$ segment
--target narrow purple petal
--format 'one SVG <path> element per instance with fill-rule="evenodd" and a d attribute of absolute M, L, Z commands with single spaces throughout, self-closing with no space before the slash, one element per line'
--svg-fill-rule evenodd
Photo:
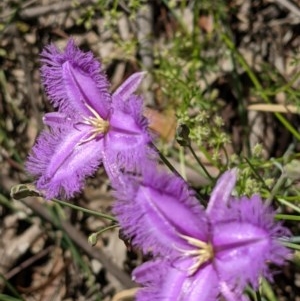
<path fill-rule="evenodd" d="M 218 295 L 218 279 L 217 275 L 211 266 L 209 265 L 204 268 L 195 275 L 188 277 L 186 271 L 190 262 L 187 260 L 182 264 L 181 269 L 172 267 L 173 266 L 161 260 L 146 263 L 133 271 L 134 280 L 145 286 L 137 293 L 137 301 L 155 300 L 174 301 L 215 301 Z"/>
<path fill-rule="evenodd" d="M 84 53 L 76 47 L 73 39 L 70 39 L 64 51 L 60 52 L 53 44 L 44 49 L 41 55 L 42 57 L 41 61 L 43 65 L 41 69 L 42 77 L 44 86 L 52 104 L 63 112 L 70 114 L 90 114 L 86 104 L 94 109 L 104 118 L 108 116 L 111 98 L 108 89 L 108 83 L 106 77 L 101 70 L 101 65 L 93 56 L 91 52 Z"/>
<path fill-rule="evenodd" d="M 182 298 L 177 300 L 198 301 L 216 301 L 219 294 L 219 285 L 218 287 L 219 281 L 218 276 L 212 265 L 210 264 L 200 269 L 195 275 L 186 278 L 182 288 L 181 294 Z"/>
<path fill-rule="evenodd" d="M 161 254 L 178 256 L 178 248 L 190 249 L 190 245 L 178 235 L 185 235 L 194 237 L 203 240 L 207 240 L 207 222 L 205 213 L 201 208 L 197 200 L 192 197 L 185 182 L 179 178 L 166 174 L 159 174 L 155 169 L 151 168 L 144 175 L 144 182 L 139 185 L 134 180 L 126 179 L 127 186 L 121 191 L 117 192 L 118 201 L 115 206 L 114 211 L 122 227 L 130 237 L 133 237 L 133 243 L 143 249 L 144 253 L 150 251 L 154 254 Z"/>
<path fill-rule="evenodd" d="M 249 299 L 241 293 L 244 293 L 236 288 L 231 288 L 226 282 L 222 281 L 220 281 L 219 286 L 220 291 L 223 296 L 224 296 L 226 301 L 249 301 Z"/>
<path fill-rule="evenodd" d="M 110 129 L 105 138 L 105 148 L 107 151 L 107 155 L 110 159 L 111 162 L 118 162 L 119 167 L 124 167 L 128 170 L 141 170 L 143 165 L 147 164 L 148 160 L 155 158 L 155 153 L 148 145 L 152 139 L 148 130 L 148 120 L 142 115 L 143 107 L 141 99 L 135 96 L 131 96 L 125 105 L 121 99 L 119 99 L 114 102 L 114 110 L 111 115 L 109 122 L 110 122 Z"/>
<path fill-rule="evenodd" d="M 209 217 L 212 221 L 216 221 L 224 215 L 223 209 L 225 209 L 230 199 L 231 194 L 236 182 L 237 173 L 237 169 L 233 169 L 226 172 L 220 177 L 213 190 L 211 194 L 210 200 L 207 207 L 206 212 Z"/>
<path fill-rule="evenodd" d="M 135 92 L 146 74 L 146 72 L 137 72 L 133 74 L 120 85 L 113 95 L 113 98 L 120 98 L 124 101 L 127 101 L 131 95 Z"/>
<path fill-rule="evenodd" d="M 150 141 L 150 138 L 146 131 L 138 124 L 136 122 L 131 115 L 124 113 L 120 111 L 115 111 L 110 120 L 110 129 L 107 134 L 107 138 L 110 148 L 120 152 L 123 148 L 127 151 L 133 148 L 137 148 L 142 147 Z"/>
<path fill-rule="evenodd" d="M 36 184 L 38 189 L 44 192 L 47 199 L 49 199 L 60 196 L 70 198 L 77 192 L 82 189 L 84 178 L 94 172 L 100 163 L 101 157 L 101 141 L 92 140 L 81 144 L 82 139 L 85 139 L 87 132 L 70 126 L 68 129 L 60 132 L 51 133 L 44 131 L 38 139 L 36 144 L 33 148 L 28 160 L 26 167 L 30 173 L 38 178 Z"/>
<path fill-rule="evenodd" d="M 132 274 L 133 281 L 134 281 L 144 286 L 138 292 L 136 296 L 136 300 L 139 301 L 157 300 L 159 297 L 159 290 L 164 280 L 164 277 L 169 268 L 169 266 L 165 261 L 157 259 L 159 260 L 145 262 L 140 266 L 135 269 Z"/>

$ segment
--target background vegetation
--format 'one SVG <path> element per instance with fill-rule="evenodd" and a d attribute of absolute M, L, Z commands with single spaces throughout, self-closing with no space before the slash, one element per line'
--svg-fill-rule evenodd
<path fill-rule="evenodd" d="M 81 49 L 92 51 L 103 63 L 113 90 L 134 71 L 145 70 L 150 71 L 140 90 L 145 99 L 145 115 L 149 117 L 152 129 L 156 134 L 156 146 L 172 165 L 198 192 L 201 199 L 206 200 L 218 175 L 230 167 L 238 167 L 240 171 L 237 193 L 250 195 L 257 192 L 272 202 L 278 210 L 277 218 L 284 221 L 294 235 L 289 245 L 295 250 L 294 259 L 276 276 L 274 285 L 263 280 L 259 294 L 249 291 L 252 300 L 300 300 L 299 216 L 300 144 L 299 120 L 300 46 L 300 8 L 291 0 L 193 0 L 148 0 L 73 0 L 2 0 L 0 6 L 0 300 L 132 300 L 135 289 L 130 279 L 130 271 L 143 260 L 138 250 L 132 249 L 112 220 L 102 215 L 109 213 L 113 201 L 108 180 L 101 167 L 94 177 L 88 180 L 85 190 L 70 202 L 46 202 L 37 196 L 33 185 L 20 185 L 34 181 L 24 170 L 24 162 L 38 134 L 43 129 L 42 114 L 52 110 L 41 87 L 39 71 L 39 54 L 44 46 L 53 41 L 62 48 L 70 36 L 74 37 Z M 69 204 L 86 208 L 79 210 Z M 100 231 L 101 235 L 89 236 Z M 88 236 L 94 245 L 88 243 Z"/>

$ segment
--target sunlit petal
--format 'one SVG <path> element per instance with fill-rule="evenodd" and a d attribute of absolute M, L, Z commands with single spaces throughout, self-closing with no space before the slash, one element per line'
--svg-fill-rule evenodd
<path fill-rule="evenodd" d="M 220 177 L 213 190 L 207 207 L 206 212 L 211 219 L 215 221 L 223 217 L 224 215 L 224 210 L 227 206 L 230 199 L 231 194 L 236 182 L 237 173 L 237 169 L 233 169 L 226 172 Z"/>
<path fill-rule="evenodd" d="M 146 72 L 137 72 L 133 74 L 120 85 L 113 95 L 113 98 L 120 97 L 123 101 L 127 101 L 130 96 L 134 93 L 135 93 L 138 87 L 145 76 L 146 74 Z"/>
<path fill-rule="evenodd" d="M 106 77 L 101 70 L 101 65 L 94 57 L 91 52 L 83 52 L 79 50 L 75 44 L 73 39 L 70 39 L 63 53 L 53 45 L 46 46 L 41 55 L 43 65 L 41 69 L 43 84 L 52 104 L 63 112 L 70 114 L 87 114 L 89 113 L 84 103 L 86 103 L 95 109 L 103 118 L 107 117 L 110 105 L 111 98 L 108 91 L 108 83 Z"/>

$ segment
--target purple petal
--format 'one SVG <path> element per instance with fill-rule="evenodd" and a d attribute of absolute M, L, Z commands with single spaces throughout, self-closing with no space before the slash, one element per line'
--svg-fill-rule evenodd
<path fill-rule="evenodd" d="M 165 262 L 161 260 L 154 260 L 156 261 L 151 261 L 143 263 L 143 264 L 135 269 L 132 274 L 133 281 L 134 281 L 144 286 L 138 292 L 136 296 L 136 300 L 139 301 L 157 300 L 159 293 L 159 289 L 164 281 L 164 277 L 169 267 L 169 265 Z"/>
<path fill-rule="evenodd" d="M 133 148 L 139 148 L 139 146 L 143 146 L 149 142 L 150 138 L 146 131 L 142 127 L 137 124 L 131 115 L 124 113 L 120 111 L 115 111 L 112 115 L 110 122 L 110 129 L 107 135 L 107 143 L 109 144 L 109 148 L 119 152 L 123 149 L 127 151 Z"/>
<path fill-rule="evenodd" d="M 267 233 L 262 229 L 250 224 L 245 224 L 237 222 L 231 222 L 233 223 L 221 224 L 214 227 L 213 243 L 215 252 L 215 258 L 214 262 L 216 266 L 221 279 L 230 282 L 238 280 L 239 285 L 244 287 L 248 281 L 256 285 L 259 277 L 265 269 L 266 255 L 270 253 L 270 249 L 271 240 Z"/>
<path fill-rule="evenodd" d="M 94 172 L 100 163 L 101 157 L 101 151 L 102 141 L 92 140 L 81 144 L 82 139 L 86 139 L 87 131 L 81 129 L 70 127 L 66 131 L 51 133 L 44 131 L 38 139 L 36 144 L 33 148 L 26 165 L 27 169 L 30 173 L 38 178 L 36 184 L 38 189 L 44 192 L 47 199 L 62 196 L 69 198 L 82 189 L 84 178 Z"/>
<path fill-rule="evenodd" d="M 130 96 L 135 92 L 146 74 L 146 72 L 137 72 L 133 74 L 120 85 L 113 95 L 113 98 L 120 98 L 124 101 L 127 101 Z"/>
<path fill-rule="evenodd" d="M 148 131 L 148 123 L 146 118 L 142 114 L 142 103 L 140 98 L 133 96 L 132 95 L 125 105 L 120 99 L 114 103 L 114 110 L 111 115 L 109 122 L 110 122 L 110 129 L 105 138 L 105 148 L 107 152 L 107 156 L 110 157 L 110 162 L 118 162 L 119 166 L 124 167 L 128 170 L 141 170 L 143 164 L 148 161 L 149 158 L 155 157 L 155 153 L 148 145 L 151 140 L 151 137 Z"/>
<path fill-rule="evenodd" d="M 120 168 L 120 167 L 114 159 L 112 162 L 111 157 L 107 156 L 106 152 L 103 151 L 102 158 L 104 168 L 111 182 L 111 185 L 114 187 L 126 187 L 126 184 L 123 179 L 123 174 Z"/>
<path fill-rule="evenodd" d="M 154 254 L 161 254 L 169 256 L 173 255 L 178 257 L 178 248 L 191 249 L 186 241 L 182 239 L 179 235 L 186 235 L 207 241 L 207 222 L 205 214 L 196 199 L 192 197 L 185 182 L 178 178 L 167 174 L 160 174 L 154 169 L 149 167 L 149 169 L 144 175 L 144 183 L 139 185 L 133 180 L 127 179 L 127 183 L 126 187 L 117 193 L 118 201 L 115 206 L 114 211 L 124 231 L 131 237 L 133 237 L 133 243 L 141 248 L 146 252 L 150 251 Z"/>
<path fill-rule="evenodd" d="M 243 293 L 243 291 L 239 291 L 235 286 L 235 288 L 231 288 L 226 282 L 222 281 L 219 284 L 219 288 L 221 293 L 225 298 L 226 301 L 249 301 L 249 299 L 241 293 Z"/>
<path fill-rule="evenodd" d="M 289 232 L 279 223 L 274 221 L 274 211 L 263 203 L 259 196 L 254 196 L 250 199 L 244 197 L 240 200 L 231 200 L 229 206 L 228 215 L 230 213 L 235 222 L 220 222 L 214 226 L 213 244 L 217 250 L 218 269 L 224 278 L 228 277 L 238 279 L 241 285 L 245 285 L 246 282 L 250 282 L 253 286 L 257 285 L 258 277 L 262 276 L 270 278 L 271 274 L 265 262 L 271 262 L 278 265 L 282 265 L 291 252 L 287 248 L 280 244 L 278 239 L 283 236 L 289 235 Z"/>
<path fill-rule="evenodd" d="M 185 269 L 187 269 L 189 264 L 187 259 L 184 264 L 183 263 L 180 270 L 171 266 L 162 261 L 150 262 L 144 264 L 133 271 L 134 280 L 146 286 L 140 290 L 137 295 L 137 301 L 152 300 L 177 301 L 216 301 L 218 294 L 218 277 L 210 264 L 206 266 L 193 276 L 187 276 Z"/>
<path fill-rule="evenodd" d="M 73 123 L 73 120 L 65 114 L 64 113 L 56 112 L 50 112 L 52 113 L 47 113 L 44 115 L 43 120 L 44 124 L 50 127 L 54 128 L 58 128 L 68 126 L 72 123 Z"/>
<path fill-rule="evenodd" d="M 94 109 L 104 118 L 108 116 L 111 98 L 108 91 L 108 83 L 106 77 L 101 70 L 101 65 L 93 56 L 91 52 L 84 53 L 77 48 L 73 40 L 71 39 L 62 53 L 53 45 L 46 47 L 41 54 L 42 58 L 41 60 L 43 64 L 41 70 L 43 82 L 47 93 L 54 107 L 58 107 L 61 111 L 71 115 L 80 113 L 86 115 L 91 113 L 87 108 L 86 104 Z"/>
<path fill-rule="evenodd" d="M 231 194 L 236 182 L 237 173 L 237 169 L 233 169 L 226 172 L 220 177 L 213 190 L 211 194 L 210 200 L 207 207 L 206 212 L 212 221 L 216 221 L 224 216 L 224 212 L 223 211 L 227 206 L 228 203 L 230 199 Z"/>
<path fill-rule="evenodd" d="M 183 297 L 177 300 L 198 301 L 213 301 L 217 300 L 217 296 L 219 295 L 219 289 L 218 285 L 219 281 L 218 276 L 211 264 L 202 267 L 195 275 L 186 278 L 182 288 L 181 295 Z"/>

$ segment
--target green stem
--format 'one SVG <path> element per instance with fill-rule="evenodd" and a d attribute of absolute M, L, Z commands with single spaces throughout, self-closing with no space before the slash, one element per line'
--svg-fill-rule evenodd
<path fill-rule="evenodd" d="M 169 3 L 170 4 L 168 0 L 162 0 L 163 3 L 167 6 L 171 13 L 177 21 L 179 24 L 182 30 L 185 34 L 188 34 L 188 31 L 186 26 L 182 19 L 176 11 L 171 7 L 170 7 Z"/>
<path fill-rule="evenodd" d="M 52 199 L 52 201 L 57 203 L 63 206 L 69 207 L 78 211 L 85 212 L 83 213 L 87 213 L 90 215 L 96 216 L 98 217 L 107 219 L 114 222 L 117 222 L 117 220 L 113 217 L 109 215 L 98 212 L 91 210 L 69 203 L 56 199 Z"/>
<path fill-rule="evenodd" d="M 262 183 L 264 187 L 265 187 L 267 191 L 270 191 L 269 187 L 266 185 L 264 180 L 256 170 L 252 164 L 248 159 L 249 158 L 244 157 L 245 160 L 250 167 L 252 171 L 255 175 Z"/>
<path fill-rule="evenodd" d="M 118 225 L 120 224 L 116 224 L 109 226 L 102 229 L 94 233 L 98 236 L 103 233 L 111 229 L 113 229 L 120 226 Z"/>
<path fill-rule="evenodd" d="M 284 205 L 288 206 L 289 207 L 299 213 L 300 213 L 300 209 L 299 206 L 294 205 L 282 198 L 277 197 L 277 201 Z"/>
<path fill-rule="evenodd" d="M 4 195 L 0 194 L 0 204 L 4 205 L 5 206 L 11 210 L 15 212 L 16 211 L 18 211 L 15 207 L 9 199 L 8 201 L 8 197 L 7 199 Z"/>
<path fill-rule="evenodd" d="M 211 181 L 214 181 L 214 179 L 209 173 L 205 167 L 196 154 L 193 149 L 191 145 L 186 146 L 188 147 L 188 148 L 191 152 L 193 156 L 197 162 L 199 164 L 206 175 Z"/>
<path fill-rule="evenodd" d="M 187 179 L 186 174 L 185 163 L 184 148 L 180 148 L 179 151 L 179 157 L 180 165 L 180 169 L 182 176 L 185 180 Z"/>
<path fill-rule="evenodd" d="M 4 281 L 6 288 L 7 286 L 7 290 L 11 292 L 11 294 L 12 294 L 18 298 L 20 299 L 11 299 L 13 300 L 26 301 L 23 298 L 14 287 L 14 286 L 10 284 L 10 283 L 5 277 L 3 274 L 0 274 L 0 280 L 2 277 L 3 283 Z M 9 300 L 10 299 L 6 298 L 6 295 L 0 294 L 0 300 Z M 3 296 L 3 299 L 2 298 Z"/>
<path fill-rule="evenodd" d="M 99 235 L 106 231 L 114 228 L 119 227 L 119 225 L 117 224 L 116 224 L 103 228 L 100 230 L 96 232 L 91 234 L 88 238 L 88 242 L 93 246 L 95 246 L 97 244 L 98 238 Z"/>
<path fill-rule="evenodd" d="M 255 296 L 256 294 L 256 300 L 258 301 L 262 301 L 261 296 L 259 291 L 256 291 Z"/>
<path fill-rule="evenodd" d="M 300 250 L 300 245 L 284 241 L 281 241 L 282 244 L 287 247 L 292 249 L 299 250 Z"/>
<path fill-rule="evenodd" d="M 285 220 L 300 221 L 300 216 L 298 215 L 294 215 L 280 214 L 276 214 L 275 217 L 276 219 Z"/>
<path fill-rule="evenodd" d="M 174 167 L 169 161 L 160 151 L 156 146 L 152 143 L 153 148 L 156 150 L 160 157 L 160 158 L 163 162 L 174 174 L 183 179 L 183 177 L 181 175 Z"/>

